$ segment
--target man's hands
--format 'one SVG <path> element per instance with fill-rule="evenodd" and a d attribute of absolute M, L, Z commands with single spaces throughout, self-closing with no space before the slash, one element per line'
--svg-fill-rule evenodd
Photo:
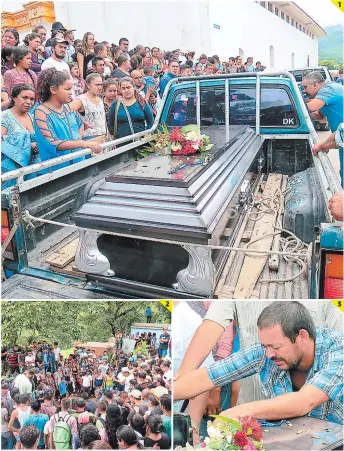
<path fill-rule="evenodd" d="M 344 191 L 340 192 L 342 193 L 338 193 L 334 195 L 333 195 L 329 201 L 329 208 L 332 215 L 334 219 L 339 221 L 343 221 L 344 211 Z"/>
<path fill-rule="evenodd" d="M 323 143 L 318 143 L 316 144 L 315 144 L 312 150 L 313 154 L 317 157 L 318 157 L 318 152 L 323 151 L 326 153 L 328 153 L 329 150 L 324 148 Z"/>
<path fill-rule="evenodd" d="M 205 411 L 205 414 L 210 415 L 215 415 L 220 413 L 221 411 L 221 387 L 217 387 L 215 388 L 209 392 L 207 403 Z"/>

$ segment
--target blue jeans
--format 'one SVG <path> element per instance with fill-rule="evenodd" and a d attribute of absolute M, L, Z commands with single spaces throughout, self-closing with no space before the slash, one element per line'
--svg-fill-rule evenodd
<path fill-rule="evenodd" d="M 15 442 L 15 440 L 12 432 L 8 431 L 9 432 L 5 432 L 1 433 L 1 449 L 4 449 L 9 450 L 13 449 Z"/>
<path fill-rule="evenodd" d="M 161 350 L 159 348 L 159 357 L 162 358 L 166 357 L 167 353 L 167 349 Z"/>
<path fill-rule="evenodd" d="M 49 364 L 44 364 L 44 370 L 45 376 L 47 372 L 49 367 Z"/>

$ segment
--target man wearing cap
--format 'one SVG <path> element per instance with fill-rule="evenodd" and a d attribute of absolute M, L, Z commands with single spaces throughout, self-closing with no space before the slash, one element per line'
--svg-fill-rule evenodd
<path fill-rule="evenodd" d="M 54 36 L 53 37 L 53 32 L 59 31 L 63 33 L 63 34 L 67 31 L 65 27 L 63 26 L 61 22 L 56 22 L 52 24 L 52 27 L 51 32 L 52 34 L 51 38 L 48 39 L 45 44 L 46 47 L 50 47 L 51 46 L 51 42 Z"/>
<path fill-rule="evenodd" d="M 72 78 L 68 64 L 64 60 L 69 43 L 63 38 L 54 38 L 51 42 L 52 52 L 52 56 L 47 59 L 43 63 L 41 67 L 41 71 L 50 68 L 54 67 L 58 70 L 66 73 Z"/>
<path fill-rule="evenodd" d="M 142 404 L 141 393 L 139 390 L 135 389 L 133 391 L 129 393 L 131 408 L 131 410 L 129 414 L 127 420 L 129 424 L 132 418 L 132 417 L 140 411 L 140 407 Z"/>
<path fill-rule="evenodd" d="M 202 70 L 204 70 L 207 63 L 207 56 L 205 54 L 201 54 L 201 55 L 198 62 L 194 64 L 194 70 L 198 64 L 201 64 L 202 66 Z"/>
<path fill-rule="evenodd" d="M 125 368 L 122 368 L 121 373 L 123 374 L 124 380 L 124 390 L 125 392 L 129 392 L 130 386 L 130 379 L 131 381 L 134 377 L 131 373 L 127 367 L 123 367 Z M 123 383 L 120 384 L 123 385 Z"/>

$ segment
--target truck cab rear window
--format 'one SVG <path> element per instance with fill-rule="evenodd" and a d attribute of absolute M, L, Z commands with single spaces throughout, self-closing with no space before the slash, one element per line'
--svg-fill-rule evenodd
<path fill-rule="evenodd" d="M 279 87 L 262 87 L 261 92 L 260 123 L 261 127 L 285 127 L 292 128 L 299 125 L 298 116 L 294 105 L 286 89 Z M 244 88 L 230 89 L 230 125 L 255 125 L 256 115 L 256 92 L 255 88 L 243 87 Z"/>
<path fill-rule="evenodd" d="M 299 126 L 298 116 L 295 107 L 287 90 L 282 87 L 263 87 L 261 91 L 261 127 L 286 127 L 291 128 Z M 256 92 L 255 87 L 230 87 L 229 98 L 229 121 L 230 125 L 248 125 L 255 126 L 256 116 Z M 225 125 L 225 90 L 219 86 L 218 89 L 212 88 L 201 88 L 201 126 L 221 125 Z M 175 95 L 169 110 L 167 126 L 181 126 L 197 123 L 196 110 L 196 90 L 193 88 L 182 91 Z"/>
<path fill-rule="evenodd" d="M 224 88 L 217 89 L 201 88 L 201 126 L 220 125 L 225 125 L 225 93 Z M 185 90 L 175 96 L 169 111 L 168 120 L 168 126 L 184 126 L 190 124 L 194 124 L 197 122 L 196 113 L 196 98 L 195 89 L 191 89 L 189 90 Z"/>

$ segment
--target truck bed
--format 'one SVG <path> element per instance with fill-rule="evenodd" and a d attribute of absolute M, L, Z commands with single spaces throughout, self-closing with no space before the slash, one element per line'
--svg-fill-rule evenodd
<path fill-rule="evenodd" d="M 306 271 L 294 280 L 289 282 L 283 282 L 282 279 L 289 279 L 298 274 L 301 268 L 297 263 L 287 262 L 281 256 L 279 266 L 277 271 L 269 270 L 268 258 L 261 273 L 250 295 L 244 298 L 255 299 L 304 299 L 309 297 L 309 289 L 308 272 Z M 228 255 L 217 283 L 215 291 L 216 297 L 221 298 L 232 299 L 238 286 L 239 276 L 242 270 L 245 258 L 245 253 L 232 251 Z M 255 222 L 247 218 L 247 214 L 242 217 L 242 222 L 247 221 L 240 240 L 235 247 L 243 248 L 252 238 Z M 280 279 L 281 282 L 266 283 L 259 281 L 267 279 Z M 261 184 L 265 184 L 265 179 L 263 179 Z M 285 183 L 289 177 L 285 176 Z M 253 207 L 252 212 L 257 211 Z M 262 248 L 266 249 L 266 245 Z"/>

